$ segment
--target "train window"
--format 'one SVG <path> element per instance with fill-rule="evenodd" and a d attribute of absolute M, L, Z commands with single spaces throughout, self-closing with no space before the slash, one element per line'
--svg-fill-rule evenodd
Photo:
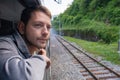
<path fill-rule="evenodd" d="M 1 28 L 1 19 L 0 21 L 0 30 Z"/>
<path fill-rule="evenodd" d="M 2 19 L 0 19 L 0 35 L 6 35 L 11 34 L 14 30 L 13 26 L 14 28 L 13 23 L 14 22 L 6 20 Z"/>

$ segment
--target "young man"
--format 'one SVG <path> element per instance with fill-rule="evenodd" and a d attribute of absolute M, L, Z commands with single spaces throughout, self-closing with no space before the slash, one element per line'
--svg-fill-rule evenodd
<path fill-rule="evenodd" d="M 21 16 L 21 20 L 18 25 L 18 29 L 11 35 L 7 35 L 7 36 L 0 37 L 0 80 L 43 80 L 44 72 L 45 68 L 48 68 L 50 65 L 50 60 L 46 55 L 46 53 L 45 48 L 50 35 L 51 21 L 51 14 L 49 10 L 46 7 L 42 6 L 38 6 L 40 7 L 36 7 L 28 8 L 24 9 Z"/>

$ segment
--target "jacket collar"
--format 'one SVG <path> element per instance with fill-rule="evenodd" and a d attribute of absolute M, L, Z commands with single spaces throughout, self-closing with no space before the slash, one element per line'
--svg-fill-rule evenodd
<path fill-rule="evenodd" d="M 25 42 L 17 30 L 16 30 L 14 34 L 13 35 L 15 43 L 19 50 L 25 57 L 26 58 L 28 58 L 32 56 L 29 51 L 26 44 L 25 43 Z"/>

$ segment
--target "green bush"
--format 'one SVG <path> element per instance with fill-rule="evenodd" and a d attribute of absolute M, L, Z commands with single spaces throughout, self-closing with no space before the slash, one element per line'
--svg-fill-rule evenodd
<path fill-rule="evenodd" d="M 52 22 L 56 25 L 60 25 L 56 22 L 60 19 L 60 20 L 63 25 L 62 29 L 69 30 L 67 31 L 74 29 L 73 33 L 72 31 L 70 34 L 70 35 L 74 35 L 74 31 L 77 31 L 82 35 L 86 35 L 86 37 L 92 36 L 96 36 L 100 39 L 99 40 L 105 43 L 110 43 L 118 40 L 118 36 L 119 28 L 118 26 L 120 26 L 120 0 L 74 0 L 71 6 L 68 8 L 67 9 L 64 13 L 60 14 L 59 17 L 58 17 Z"/>

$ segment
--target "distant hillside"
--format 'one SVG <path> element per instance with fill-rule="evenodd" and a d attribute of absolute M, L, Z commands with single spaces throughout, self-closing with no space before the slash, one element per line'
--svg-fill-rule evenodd
<path fill-rule="evenodd" d="M 120 0 L 74 0 L 74 1 L 70 7 L 66 9 L 66 11 L 58 16 L 59 17 L 54 18 L 53 23 L 54 26 L 60 29 L 60 27 L 61 27 L 64 35 L 69 36 L 75 37 L 76 36 L 80 38 L 90 40 L 95 39 L 97 41 L 102 41 L 106 43 L 116 42 L 120 37 L 119 38 L 120 22 Z M 67 32 L 68 34 L 65 33 Z M 82 38 L 83 37 L 85 38 Z"/>
<path fill-rule="evenodd" d="M 81 19 L 93 19 L 99 21 L 101 21 L 107 24 L 118 25 L 120 25 L 120 0 L 74 0 L 73 4 L 62 14 L 59 16 L 62 21 L 62 23 L 67 24 L 71 23 L 74 24 L 75 24 L 81 21 Z"/>

